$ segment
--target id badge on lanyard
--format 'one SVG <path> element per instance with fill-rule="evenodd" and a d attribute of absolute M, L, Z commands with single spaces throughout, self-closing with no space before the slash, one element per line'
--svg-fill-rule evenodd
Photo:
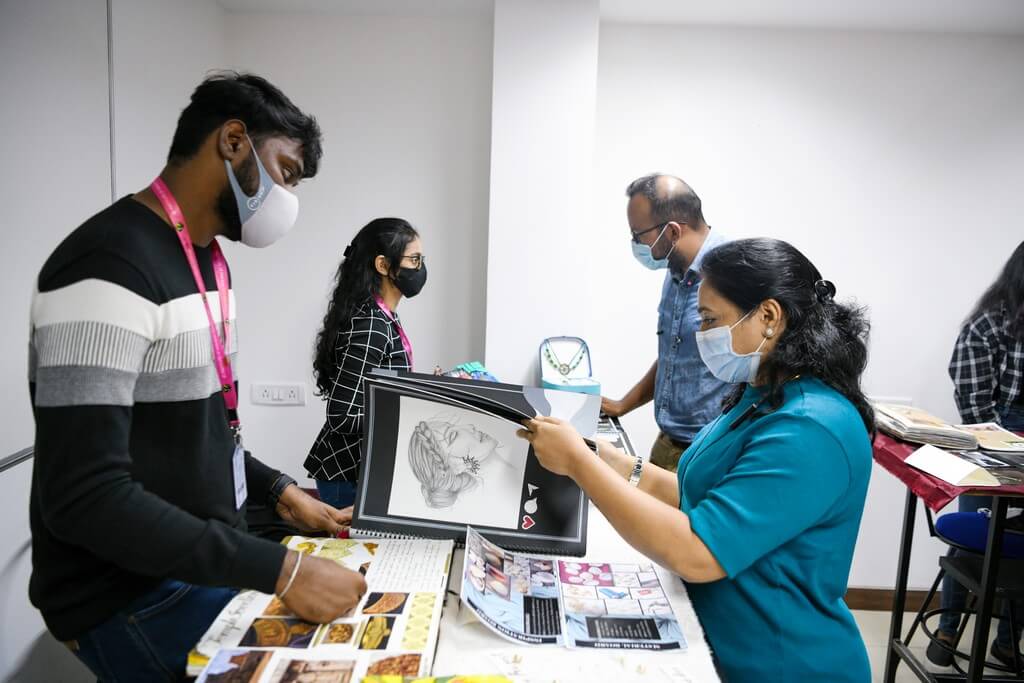
<path fill-rule="evenodd" d="M 238 406 L 238 397 L 232 369 L 226 351 L 230 341 L 229 305 L 230 289 L 226 260 L 215 238 L 211 244 L 211 254 L 221 312 L 223 339 L 211 311 L 207 296 L 207 291 L 182 211 L 164 181 L 158 177 L 150 186 L 171 222 L 187 259 L 204 306 L 209 326 L 213 359 L 228 417 L 228 423 L 235 440 L 232 465 L 236 509 L 241 509 L 247 497 L 244 455 L 237 410 Z"/>

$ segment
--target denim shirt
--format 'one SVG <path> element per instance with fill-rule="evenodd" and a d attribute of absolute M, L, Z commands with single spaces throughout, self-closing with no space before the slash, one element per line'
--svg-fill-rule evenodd
<path fill-rule="evenodd" d="M 677 441 L 691 442 L 699 430 L 720 414 L 722 401 L 732 386 L 717 379 L 710 373 L 700 356 L 696 344 L 695 334 L 700 328 L 697 291 L 700 281 L 699 268 L 704 256 L 715 247 L 728 241 L 724 235 L 711 230 L 685 276 L 678 280 L 670 272 L 666 274 L 659 306 L 658 330 L 658 363 L 655 388 L 655 419 L 661 431 Z"/>

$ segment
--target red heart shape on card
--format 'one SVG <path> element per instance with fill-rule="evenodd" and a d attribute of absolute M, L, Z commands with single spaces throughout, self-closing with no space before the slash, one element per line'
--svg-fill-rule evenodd
<path fill-rule="evenodd" d="M 527 530 L 535 526 L 535 522 L 530 515 L 524 515 L 522 519 L 522 529 Z"/>

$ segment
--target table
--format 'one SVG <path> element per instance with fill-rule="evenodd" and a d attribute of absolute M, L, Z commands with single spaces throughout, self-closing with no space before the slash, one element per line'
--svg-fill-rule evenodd
<path fill-rule="evenodd" d="M 534 647 L 515 644 L 496 635 L 472 616 L 468 608 L 462 608 L 457 596 L 461 580 L 464 550 L 457 549 L 453 560 L 449 590 L 443 615 L 433 671 L 434 676 L 488 672 L 510 673 L 515 666 L 522 677 L 531 681 L 612 681 L 619 683 L 638 681 L 666 681 L 674 683 L 719 682 L 704 634 L 680 577 L 656 565 L 656 570 L 683 630 L 687 645 L 685 652 L 656 652 L 632 650 L 574 650 L 556 647 Z M 628 563 L 648 560 L 622 539 L 592 503 L 588 515 L 588 539 L 586 560 Z"/>
<path fill-rule="evenodd" d="M 874 440 L 874 460 L 907 486 L 896 585 L 888 643 L 884 679 L 885 683 L 893 683 L 898 664 L 903 660 L 920 680 L 941 682 L 966 680 L 975 683 L 982 680 L 988 645 L 988 638 L 995 594 L 994 588 L 1002 553 L 1003 535 L 1010 498 L 1024 497 L 1024 486 L 1011 486 L 968 488 L 958 487 L 931 476 L 905 463 L 906 458 L 919 447 L 879 433 Z M 919 496 L 931 510 L 937 511 L 962 494 L 984 495 L 993 497 L 992 513 L 982 567 L 979 607 L 971 649 L 970 663 L 966 678 L 962 675 L 929 672 L 902 642 L 901 636 L 917 502 Z M 1017 678 L 1001 677 L 984 679 L 1012 681 Z"/>

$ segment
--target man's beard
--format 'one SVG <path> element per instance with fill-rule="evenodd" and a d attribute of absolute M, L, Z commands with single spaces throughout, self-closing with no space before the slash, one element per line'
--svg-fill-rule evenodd
<path fill-rule="evenodd" d="M 685 275 L 689 269 L 690 265 L 682 255 L 676 250 L 674 244 L 668 256 L 668 267 L 670 271 L 675 277 L 680 278 Z"/>
<path fill-rule="evenodd" d="M 224 187 L 217 200 L 215 206 L 217 214 L 223 224 L 223 235 L 233 241 L 241 241 L 241 222 L 237 203 L 230 182 L 226 182 Z M 259 180 L 255 162 L 251 153 L 242 163 L 236 174 L 240 185 L 246 195 L 251 196 L 258 190 Z"/>

